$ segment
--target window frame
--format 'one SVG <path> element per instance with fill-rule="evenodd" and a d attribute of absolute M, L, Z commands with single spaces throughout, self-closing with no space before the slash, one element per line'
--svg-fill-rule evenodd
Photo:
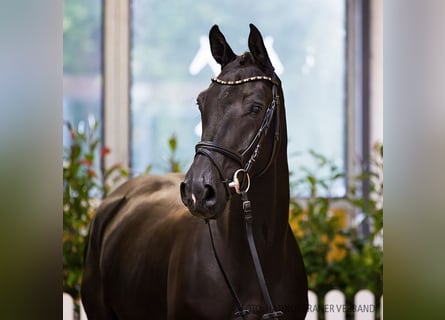
<path fill-rule="evenodd" d="M 131 103 L 130 99 L 131 79 L 130 61 L 131 57 L 131 0 L 123 0 L 117 1 L 103 0 L 103 95 L 103 133 L 104 145 L 110 148 L 112 152 L 104 159 L 105 163 L 101 164 L 105 167 L 109 167 L 117 163 L 119 163 L 125 167 L 129 167 L 130 161 L 130 109 Z"/>

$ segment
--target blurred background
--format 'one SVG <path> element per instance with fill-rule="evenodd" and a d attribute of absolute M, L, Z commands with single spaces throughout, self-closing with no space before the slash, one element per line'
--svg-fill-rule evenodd
<path fill-rule="evenodd" d="M 136 175 L 177 171 L 185 172 L 193 159 L 195 145 L 200 139 L 200 116 L 195 101 L 197 96 L 218 72 L 209 50 L 208 33 L 212 25 L 218 24 L 235 53 L 240 54 L 247 50 L 248 25 L 253 22 L 262 33 L 270 56 L 283 85 L 288 127 L 289 143 L 288 150 L 291 190 L 290 224 L 303 252 L 310 285 L 322 305 L 326 293 L 333 289 L 343 291 L 348 307 L 346 317 L 354 320 L 354 297 L 357 292 L 364 289 L 370 290 L 374 297 L 372 316 L 380 320 L 380 298 L 383 292 L 382 280 L 383 266 L 383 151 L 382 0 L 308 0 L 261 2 L 256 1 L 146 0 L 64 0 L 63 19 L 63 74 L 64 262 L 64 291 L 78 299 L 83 247 L 88 225 L 100 200 L 118 184 Z"/>

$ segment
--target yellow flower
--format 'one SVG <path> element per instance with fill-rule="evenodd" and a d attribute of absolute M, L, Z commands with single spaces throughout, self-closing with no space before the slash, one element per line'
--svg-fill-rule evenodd
<path fill-rule="evenodd" d="M 301 229 L 299 224 L 302 219 L 305 215 L 305 213 L 301 214 L 297 216 L 293 216 L 291 211 L 289 215 L 290 216 L 289 220 L 289 224 L 294 235 L 299 239 L 303 238 L 304 234 L 304 231 Z"/>
<path fill-rule="evenodd" d="M 327 235 L 326 234 L 322 234 L 320 238 L 321 243 L 326 244 L 328 243 L 329 239 Z"/>
<path fill-rule="evenodd" d="M 331 243 L 330 244 L 330 248 L 326 256 L 326 261 L 328 262 L 339 261 L 345 258 L 347 252 L 345 247 L 346 243 L 347 240 L 345 236 L 338 234 L 336 235 L 335 235 Z"/>

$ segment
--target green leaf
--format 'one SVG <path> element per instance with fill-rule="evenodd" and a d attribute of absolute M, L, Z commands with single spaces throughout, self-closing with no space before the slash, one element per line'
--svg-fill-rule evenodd
<path fill-rule="evenodd" d="M 129 177 L 129 171 L 123 168 L 122 167 L 119 171 L 121 176 L 123 177 L 127 177 L 125 178 Z"/>
<path fill-rule="evenodd" d="M 149 174 L 152 168 L 152 165 L 148 165 L 145 169 L 144 173 L 147 174 Z"/>
<path fill-rule="evenodd" d="M 306 178 L 308 182 L 309 182 L 311 187 L 314 187 L 316 183 L 316 178 L 314 176 L 310 175 L 309 174 Z"/>
<path fill-rule="evenodd" d="M 171 151 L 173 152 L 176 151 L 177 147 L 177 139 L 175 135 L 173 134 L 168 141 L 169 146 Z"/>

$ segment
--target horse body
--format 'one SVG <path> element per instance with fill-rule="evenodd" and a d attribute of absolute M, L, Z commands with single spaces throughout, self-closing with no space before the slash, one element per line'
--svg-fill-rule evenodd
<path fill-rule="evenodd" d="M 259 319 L 266 311 L 265 300 L 260 289 L 247 242 L 241 200 L 235 195 L 227 195 L 219 179 L 223 171 L 234 172 L 237 165 L 218 152 L 210 152 L 212 159 L 198 154 L 187 175 L 143 176 L 128 181 L 111 194 L 100 206 L 90 228 L 82 286 L 82 299 L 89 319 L 233 319 L 237 310 L 214 256 L 206 223 L 211 223 L 217 252 L 228 276 L 243 306 L 251 312 L 244 319 Z M 263 175 L 253 176 L 249 193 L 254 217 L 253 232 L 259 257 L 273 304 L 285 313 L 280 319 L 304 319 L 307 307 L 307 281 L 302 258 L 297 244 L 288 224 L 289 190 L 287 159 L 287 139 L 284 110 L 277 114 L 281 128 L 276 155 Z M 208 116 L 202 109 L 203 139 L 229 145 L 241 137 L 230 137 L 230 131 L 239 126 L 247 133 L 258 125 L 261 119 L 250 115 L 244 122 L 226 124 L 223 129 L 209 125 L 228 116 L 240 111 L 227 109 Z M 253 61 L 240 73 L 237 69 L 240 64 L 246 64 L 245 57 L 234 57 L 223 36 L 214 26 L 211 32 L 212 53 L 222 68 L 222 73 L 234 77 L 245 76 L 243 72 L 252 73 Z M 271 98 L 270 85 L 257 82 L 235 90 L 216 92 L 218 88 L 213 84 L 202 98 L 208 105 L 230 98 L 235 109 L 234 96 L 242 94 L 245 101 Z M 272 151 L 272 136 L 264 145 L 253 171 L 258 173 Z M 235 147 L 243 151 L 249 144 L 241 141 Z M 251 27 L 254 41 L 260 33 Z M 279 88 L 280 103 L 284 106 L 281 88 Z M 254 132 L 246 134 L 249 142 L 254 136 Z M 252 53 L 258 64 L 259 54 Z M 253 44 L 249 43 L 250 51 L 255 51 Z M 256 94 L 244 93 L 249 90 Z"/>

